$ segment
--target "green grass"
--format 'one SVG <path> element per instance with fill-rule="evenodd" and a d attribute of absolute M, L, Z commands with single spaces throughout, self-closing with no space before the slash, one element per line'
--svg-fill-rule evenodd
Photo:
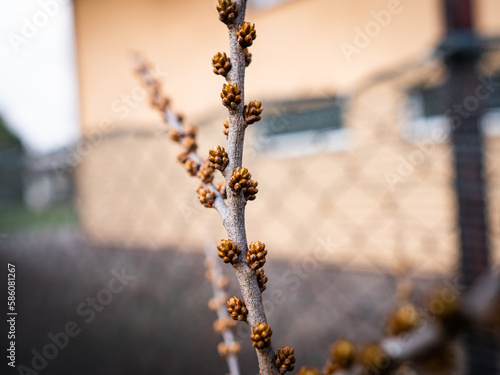
<path fill-rule="evenodd" d="M 26 229 L 53 228 L 64 225 L 72 224 L 76 224 L 77 220 L 76 214 L 73 207 L 68 204 L 54 206 L 42 211 L 34 211 L 25 206 L 20 204 L 16 204 L 2 207 L 0 207 L 0 233 L 20 231 Z"/>

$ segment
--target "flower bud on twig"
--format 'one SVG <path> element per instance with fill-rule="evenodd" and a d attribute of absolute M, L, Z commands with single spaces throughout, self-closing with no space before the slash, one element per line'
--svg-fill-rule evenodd
<path fill-rule="evenodd" d="M 238 10 L 235 2 L 230 0 L 219 0 L 217 7 L 217 11 L 219 12 L 219 17 L 220 21 L 226 24 L 229 24 L 233 23 L 238 14 Z"/>
<path fill-rule="evenodd" d="M 258 241 L 256 242 L 250 243 L 246 256 L 247 263 L 252 270 L 255 271 L 258 269 L 263 267 L 266 261 L 267 250 L 265 248 L 265 244 Z"/>
<path fill-rule="evenodd" d="M 200 188 L 197 190 L 198 194 L 198 198 L 201 204 L 206 207 L 208 208 L 212 208 L 215 201 L 216 196 L 210 189 L 206 188 Z"/>
<path fill-rule="evenodd" d="M 250 101 L 249 104 L 244 106 L 244 110 L 243 112 L 247 125 L 253 124 L 261 119 L 261 114 L 263 110 L 261 107 L 262 107 L 262 103 L 259 101 Z"/>
<path fill-rule="evenodd" d="M 207 184 L 212 182 L 214 178 L 214 169 L 210 166 L 208 162 L 205 162 L 203 166 L 199 169 L 198 176 L 202 181 L 203 182 Z"/>
<path fill-rule="evenodd" d="M 221 240 L 220 244 L 217 248 L 219 251 L 219 257 L 226 263 L 236 264 L 240 253 L 240 249 L 230 240 L 223 240 L 225 239 Z"/>
<path fill-rule="evenodd" d="M 228 184 L 230 188 L 234 193 L 238 193 L 239 192 L 244 188 L 246 188 L 248 184 L 248 180 L 252 179 L 251 178 L 251 175 L 248 170 L 248 169 L 241 167 L 240 168 L 236 168 L 233 172 Z"/>
<path fill-rule="evenodd" d="M 213 167 L 223 172 L 229 162 L 227 153 L 224 148 L 220 146 L 216 146 L 209 150 L 209 157 L 208 159 L 212 167 Z"/>
<path fill-rule="evenodd" d="M 288 371 L 293 371 L 295 362 L 294 349 L 289 346 L 285 346 L 278 349 L 278 352 L 276 356 L 276 365 L 281 375 Z"/>
<path fill-rule="evenodd" d="M 228 138 L 229 130 L 229 122 L 227 119 L 224 123 L 224 128 L 223 132 L 226 137 L 226 139 Z"/>
<path fill-rule="evenodd" d="M 256 196 L 258 192 L 257 185 L 258 187 L 258 182 L 251 179 L 249 179 L 245 187 L 243 189 L 244 196 L 246 200 L 255 200 Z"/>
<path fill-rule="evenodd" d="M 256 38 L 255 24 L 253 24 L 249 22 L 244 22 L 241 26 L 240 24 L 236 33 L 238 40 L 239 43 L 242 48 L 246 48 L 251 46 Z"/>
<path fill-rule="evenodd" d="M 225 182 L 222 181 L 216 185 L 216 189 L 219 191 L 222 196 L 223 199 L 227 199 L 226 186 Z"/>
<path fill-rule="evenodd" d="M 221 95 L 223 105 L 232 110 L 236 109 L 241 102 L 241 91 L 238 87 L 238 83 L 224 83 Z"/>
<path fill-rule="evenodd" d="M 250 337 L 253 342 L 253 346 L 258 349 L 262 349 L 266 348 L 270 346 L 271 340 L 272 331 L 270 327 L 269 327 L 267 323 L 258 323 L 257 326 L 253 327 L 251 336 Z"/>
<path fill-rule="evenodd" d="M 252 55 L 246 47 L 245 50 L 245 65 L 247 68 L 250 64 L 252 60 Z"/>
<path fill-rule="evenodd" d="M 199 164 L 192 160 L 185 160 L 185 161 L 183 164 L 188 173 L 192 176 L 196 176 L 197 173 L 199 169 Z"/>
<path fill-rule="evenodd" d="M 235 296 L 235 297 L 231 298 L 227 303 L 227 310 L 233 320 L 246 321 L 246 320 L 248 313 L 245 303 Z"/>
<path fill-rule="evenodd" d="M 261 269 L 257 269 L 256 274 L 257 280 L 261 294 L 266 288 L 266 284 L 268 280 L 268 278 L 263 268 L 259 268 Z"/>
<path fill-rule="evenodd" d="M 230 60 L 225 53 L 218 52 L 213 58 L 212 61 L 213 68 L 214 73 L 222 76 L 226 77 L 228 73 L 231 68 L 231 64 Z"/>

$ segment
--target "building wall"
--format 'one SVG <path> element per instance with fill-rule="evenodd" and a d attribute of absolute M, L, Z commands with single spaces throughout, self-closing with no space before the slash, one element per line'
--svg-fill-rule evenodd
<path fill-rule="evenodd" d="M 297 0 L 268 11 L 250 10 L 246 18 L 256 22 L 258 38 L 251 48 L 254 58 L 247 72 L 247 98 L 269 101 L 325 97 L 337 93 L 350 98 L 344 117 L 351 141 L 346 151 L 289 159 L 273 159 L 257 153 L 256 123 L 249 128 L 244 163 L 259 183 L 259 195 L 247 207 L 247 232 L 249 241 L 264 241 L 270 250 L 270 257 L 294 259 L 307 267 L 324 262 L 360 269 L 393 269 L 405 263 L 421 273 L 441 274 L 451 272 L 456 265 L 458 244 L 451 150 L 448 143 L 417 145 L 401 137 L 402 112 L 406 88 L 422 80 L 443 79 L 442 69 L 438 66 L 414 67 L 398 78 L 368 84 L 366 80 L 378 71 L 395 69 L 405 63 L 418 61 L 438 42 L 442 31 L 437 1 L 400 1 L 401 12 L 391 15 L 391 21 L 348 61 L 339 46 L 343 43 L 353 43 L 357 28 L 365 29 L 375 19 L 373 13 L 387 11 L 389 2 L 363 0 L 343 2 Z M 76 11 L 81 90 L 82 120 L 85 133 L 90 139 L 78 171 L 79 208 L 82 224 L 90 240 L 99 243 L 155 248 L 176 247 L 196 251 L 208 238 L 215 241 L 225 236 L 218 214 L 199 205 L 194 190 L 197 184 L 174 160 L 179 148 L 168 140 L 157 114 L 149 108 L 133 75 L 127 53 L 139 49 L 159 67 L 166 91 L 174 98 L 174 107 L 186 112 L 188 120 L 200 125 L 200 155 L 216 144 L 226 144 L 221 128 L 227 112 L 220 104 L 219 92 L 223 80 L 211 73 L 210 59 L 215 52 L 227 49 L 227 35 L 209 1 L 190 2 L 87 0 L 76 2 Z M 488 15 L 496 2 L 480 1 L 478 7 L 480 31 L 490 33 L 499 28 Z M 488 140 L 487 167 L 494 185 L 498 185 L 497 138 Z M 497 190 L 489 189 L 493 227 L 498 228 Z M 499 263 L 500 236 L 494 229 L 494 260 Z M 393 175 L 400 177 L 395 184 L 388 182 Z"/>

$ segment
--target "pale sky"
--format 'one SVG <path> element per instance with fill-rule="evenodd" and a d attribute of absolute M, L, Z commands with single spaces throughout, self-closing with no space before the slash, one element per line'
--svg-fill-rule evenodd
<path fill-rule="evenodd" d="M 80 135 L 76 62 L 74 43 L 73 15 L 72 2 L 68 0 L 1 0 L 0 8 L 0 114 L 11 128 L 22 140 L 27 149 L 34 152 L 48 152 L 76 143 Z"/>

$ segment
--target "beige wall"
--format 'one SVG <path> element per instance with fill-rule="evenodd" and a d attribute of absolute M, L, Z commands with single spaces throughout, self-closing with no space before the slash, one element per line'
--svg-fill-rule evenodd
<path fill-rule="evenodd" d="M 340 43 L 352 43 L 357 29 L 373 21 L 372 11 L 388 10 L 388 1 L 360 0 L 354 1 L 296 0 L 267 12 L 250 10 L 246 18 L 256 23 L 258 37 L 251 49 L 255 57 L 247 72 L 247 99 L 271 100 L 319 97 L 336 93 L 352 96 L 345 123 L 353 138 L 352 148 L 345 152 L 282 160 L 269 159 L 253 153 L 252 127 L 249 132 L 245 162 L 259 182 L 259 195 L 246 208 L 249 241 L 265 241 L 270 250 L 270 257 L 313 259 L 325 255 L 324 261 L 348 267 L 393 269 L 402 261 L 412 264 L 420 273 L 448 273 L 455 267 L 458 240 L 456 226 L 450 149 L 447 144 L 434 144 L 424 162 L 393 191 L 384 178 L 386 172 L 397 170 L 402 160 L 421 149 L 400 137 L 401 111 L 404 91 L 411 83 L 442 77 L 439 66 L 416 67 L 398 78 L 358 91 L 368 77 L 381 70 L 396 68 L 402 63 L 417 61 L 437 43 L 442 31 L 437 0 L 400 0 L 401 12 L 392 15 L 390 23 L 349 61 L 342 54 Z M 79 204 L 82 224 L 91 240 L 103 244 L 194 249 L 202 245 L 207 233 L 216 240 L 225 236 L 216 211 L 202 208 L 193 192 L 196 185 L 174 161 L 178 149 L 163 136 L 158 114 L 150 110 L 146 99 L 132 102 L 125 115 L 123 95 L 141 93 L 137 81 L 131 73 L 130 51 L 140 50 L 167 74 L 163 80 L 166 91 L 173 96 L 175 107 L 188 115 L 188 119 L 200 125 L 201 155 L 213 145 L 226 143 L 220 127 L 227 114 L 218 97 L 223 80 L 211 72 L 210 59 L 215 52 L 227 50 L 227 37 L 224 25 L 219 22 L 212 1 L 185 2 L 116 0 L 76 0 L 76 12 L 81 91 L 82 121 L 86 134 L 105 135 L 104 141 L 90 147 L 78 171 Z M 478 1 L 478 28 L 487 35 L 499 29 L 500 21 L 491 17 L 492 10 L 499 11 L 498 1 Z M 495 188 L 499 180 L 497 139 L 489 139 L 488 166 Z M 498 229 L 498 189 L 489 189 L 492 223 Z M 494 260 L 500 264 L 500 235 L 495 228 Z M 333 244 L 335 253 L 329 254 L 321 244 Z M 103 121 L 111 125 L 101 128 Z"/>

